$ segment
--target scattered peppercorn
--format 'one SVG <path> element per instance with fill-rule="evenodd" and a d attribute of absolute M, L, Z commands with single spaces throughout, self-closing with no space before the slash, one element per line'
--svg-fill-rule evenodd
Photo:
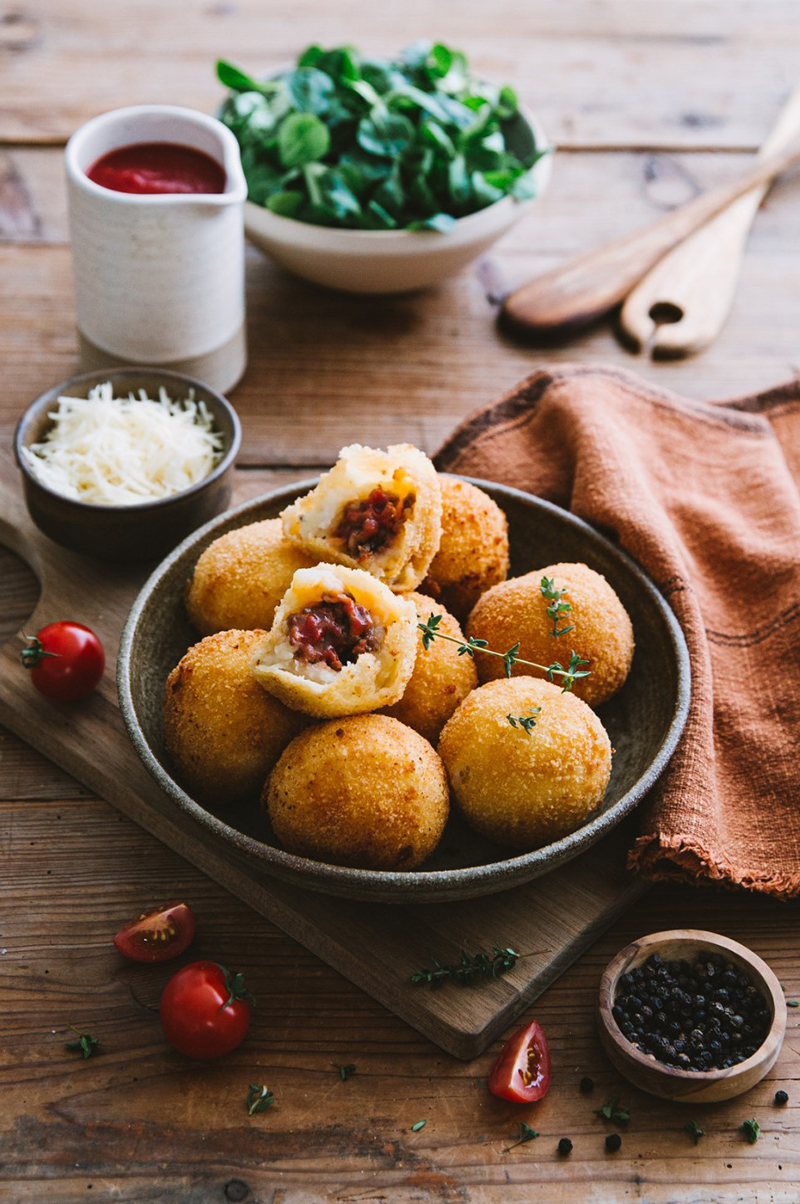
<path fill-rule="evenodd" d="M 573 1144 L 571 1140 L 565 1137 L 560 1139 L 558 1145 L 558 1153 L 563 1156 L 569 1155 L 573 1149 Z"/>
<path fill-rule="evenodd" d="M 605 1141 L 605 1147 L 608 1152 L 616 1152 L 621 1147 L 622 1139 L 620 1135 L 615 1133 L 606 1136 Z"/>
<path fill-rule="evenodd" d="M 580 1082 L 579 1088 L 581 1093 L 586 1094 L 591 1094 L 594 1089 L 594 1082 L 592 1078 L 588 1076 L 584 1076 Z"/>
<path fill-rule="evenodd" d="M 779 1090 L 775 1093 L 774 1100 L 775 1105 L 780 1106 L 785 1106 L 788 1102 L 789 1097 L 786 1091 L 782 1090 Z"/>
<path fill-rule="evenodd" d="M 655 952 L 645 963 L 621 976 L 611 1012 L 622 1034 L 641 1052 L 670 1067 L 692 1071 L 728 1068 L 750 1057 L 762 1044 L 769 1029 L 771 1018 L 764 998 L 746 975 L 735 965 L 718 954 L 702 952 L 692 961 L 665 961 Z"/>

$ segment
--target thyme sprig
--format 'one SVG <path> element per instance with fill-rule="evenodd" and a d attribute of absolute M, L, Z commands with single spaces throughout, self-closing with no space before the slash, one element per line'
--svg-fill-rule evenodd
<path fill-rule="evenodd" d="M 507 1153 L 518 1145 L 526 1143 L 538 1137 L 539 1133 L 523 1121 L 517 1121 L 517 1140 L 503 1150 L 503 1153 Z"/>
<path fill-rule="evenodd" d="M 266 1111 L 275 1101 L 275 1094 L 265 1085 L 250 1084 L 246 1099 L 246 1105 L 248 1112 L 251 1116 L 255 1113 Z"/>
<path fill-rule="evenodd" d="M 99 1039 L 94 1037 L 87 1033 L 82 1033 L 74 1026 L 70 1025 L 69 1027 L 79 1038 L 75 1041 L 66 1043 L 65 1047 L 70 1050 L 80 1051 L 84 1059 L 90 1058 L 99 1046 Z"/>
<path fill-rule="evenodd" d="M 562 617 L 570 613 L 572 608 L 570 603 L 561 600 L 567 589 L 557 589 L 554 580 L 543 576 L 541 580 L 540 587 L 543 598 L 551 603 L 546 608 L 547 615 L 552 619 L 553 629 L 548 633 L 550 637 L 559 637 L 574 630 L 574 625 L 564 627 L 559 630 L 559 623 Z"/>
<path fill-rule="evenodd" d="M 415 985 L 428 984 L 432 990 L 439 989 L 446 981 L 453 981 L 464 987 L 471 986 L 482 980 L 500 977 L 513 968 L 521 955 L 510 947 L 503 948 L 494 944 L 491 954 L 481 951 L 473 955 L 462 949 L 460 962 L 453 964 L 443 964 L 434 959 L 432 968 L 424 968 L 413 973 L 410 980 Z"/>
<path fill-rule="evenodd" d="M 342 1081 L 347 1081 L 356 1073 L 357 1067 L 355 1063 L 345 1064 L 332 1063 L 338 1070 Z"/>
<path fill-rule="evenodd" d="M 514 728 L 520 728 L 529 736 L 532 730 L 536 725 L 536 721 L 541 711 L 541 707 L 537 707 L 532 710 L 531 715 L 514 717 L 510 714 L 507 715 L 507 719 L 510 725 Z"/>
<path fill-rule="evenodd" d="M 426 622 L 418 622 L 418 628 L 423 632 L 422 639 L 423 647 L 426 652 L 437 637 L 458 644 L 458 654 L 474 657 L 476 651 L 501 658 L 504 662 L 505 676 L 510 678 L 513 665 L 519 664 L 542 670 L 551 683 L 556 675 L 563 678 L 562 692 L 570 691 L 575 681 L 589 676 L 591 671 L 580 669 L 581 665 L 590 663 L 588 659 L 582 658 L 573 649 L 567 668 L 558 660 L 547 666 L 522 658 L 518 654 L 521 642 L 516 643 L 504 654 L 489 648 L 487 640 L 470 637 L 463 641 L 438 629 L 443 616 L 439 614 L 430 616 Z"/>

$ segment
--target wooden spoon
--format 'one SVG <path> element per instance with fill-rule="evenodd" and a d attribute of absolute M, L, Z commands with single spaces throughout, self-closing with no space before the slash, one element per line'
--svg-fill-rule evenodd
<path fill-rule="evenodd" d="M 800 158 L 800 147 L 796 143 L 790 148 L 764 159 L 732 182 L 704 193 L 643 229 L 571 259 L 511 293 L 504 303 L 501 313 L 513 326 L 550 337 L 570 334 L 598 319 L 622 301 L 645 274 L 677 243 L 683 240 L 735 200 L 759 186 L 766 184 Z"/>
<path fill-rule="evenodd" d="M 734 297 L 746 241 L 752 223 L 769 186 L 765 183 L 745 194 L 666 254 L 627 295 L 620 314 L 620 326 L 627 342 L 637 351 L 646 348 L 654 358 L 673 358 L 699 352 L 714 340 L 723 326 Z M 788 147 L 800 133 L 800 88 L 796 88 L 784 107 L 775 126 L 759 154 L 762 160 Z M 659 324 L 659 314 L 666 315 Z"/>

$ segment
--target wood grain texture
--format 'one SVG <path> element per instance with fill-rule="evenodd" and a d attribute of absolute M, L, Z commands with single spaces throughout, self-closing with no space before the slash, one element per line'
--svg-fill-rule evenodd
<path fill-rule="evenodd" d="M 603 3 L 581 0 L 555 6 L 547 0 L 498 0 L 489 6 L 478 0 L 445 0 L 436 7 L 435 36 L 467 50 L 478 74 L 514 84 L 556 144 L 576 147 L 643 146 L 758 148 L 784 95 L 795 81 L 800 12 L 792 0 L 726 0 L 723 14 L 715 0 L 691 0 L 665 5 L 626 0 Z M 258 75 L 291 61 L 311 40 L 332 46 L 351 39 L 371 53 L 392 54 L 431 28 L 430 7 L 422 0 L 382 5 L 379 22 L 368 0 L 338 0 L 334 6 L 317 0 L 294 0 L 291 6 L 265 6 L 257 0 L 210 0 L 190 6 L 153 0 L 107 0 L 100 6 L 81 0 L 28 0 L 18 7 L 7 3 L 0 29 L 0 51 L 6 59 L 0 78 L 0 139 L 18 142 L 63 142 L 88 116 L 117 106 L 152 101 L 175 103 L 213 112 L 224 92 L 214 79 L 213 64 L 218 55 L 230 58 Z"/>
<path fill-rule="evenodd" d="M 521 1112 L 541 1138 L 503 1155 L 520 1113 L 487 1094 L 485 1080 L 496 1046 L 469 1066 L 456 1062 L 229 893 L 10 735 L 0 748 L 0 1012 L 4 1029 L 0 1066 L 0 1202 L 66 1204 L 100 1198 L 132 1204 L 221 1204 L 236 1199 L 263 1204 L 406 1204 L 439 1200 L 486 1204 L 618 1204 L 637 1199 L 653 1204 L 796 1204 L 800 1167 L 800 1009 L 791 1009 L 783 1053 L 767 1080 L 741 1101 L 687 1109 L 628 1090 L 601 1052 L 594 1024 L 601 969 L 621 946 L 651 930 L 701 925 L 749 944 L 773 967 L 791 999 L 800 997 L 798 908 L 711 890 L 655 888 L 543 995 L 531 1012 L 546 1027 L 554 1057 L 555 1082 L 543 1105 Z M 345 301 L 292 282 L 253 253 L 249 259 L 251 369 L 234 399 L 243 416 L 247 464 L 327 464 L 351 438 L 415 437 L 432 448 L 458 419 L 528 373 L 542 356 L 503 342 L 493 329 L 487 293 L 514 286 L 571 254 L 618 235 L 741 170 L 765 137 L 797 76 L 800 10 L 791 0 L 672 3 L 448 0 L 437 8 L 434 33 L 466 46 L 482 71 L 514 80 L 558 144 L 593 152 L 558 155 L 552 187 L 532 214 L 483 264 L 432 295 L 382 305 Z M 210 68 L 218 53 L 265 70 L 317 37 L 391 50 L 431 27 L 429 5 L 306 0 L 278 7 L 249 0 L 88 4 L 88 0 L 7 0 L 0 8 L 0 238 L 1 439 L 33 396 L 74 372 L 76 360 L 59 146 L 83 119 L 114 105 L 155 99 L 213 108 L 220 95 Z M 796 369 L 800 279 L 796 174 L 778 183 L 754 223 L 736 303 L 721 341 L 684 366 L 628 360 L 603 327 L 556 356 L 635 365 L 651 380 L 701 398 L 768 386 Z M 209 1066 L 186 1062 L 164 1046 L 154 1011 L 165 974 L 119 961 L 110 934 L 140 908 L 174 895 L 187 897 L 201 921 L 196 951 L 245 970 L 259 999 L 251 1037 L 231 1059 Z M 619 1154 L 604 1154 L 604 1125 L 591 1114 L 614 1093 L 633 1109 Z M 0 625 L 11 593 L 21 622 L 36 594 L 9 557 L 0 559 Z M 102 1056 L 83 1063 L 62 1049 L 70 1022 L 91 1027 L 106 1045 Z M 242 1100 L 253 1081 L 268 1082 L 280 1101 L 271 1112 L 249 1120 Z M 746 1115 L 758 1117 L 764 1136 L 750 1147 L 736 1130 Z M 696 1148 L 682 1127 L 691 1116 L 708 1132 Z M 352 1061 L 358 1074 L 343 1085 L 331 1063 Z M 576 1143 L 568 1162 L 554 1153 L 561 1135 Z M 592 1098 L 577 1092 L 584 1073 L 596 1079 Z M 770 1105 L 777 1086 L 790 1093 L 785 1110 Z M 256 470 L 239 482 L 261 488 Z"/>

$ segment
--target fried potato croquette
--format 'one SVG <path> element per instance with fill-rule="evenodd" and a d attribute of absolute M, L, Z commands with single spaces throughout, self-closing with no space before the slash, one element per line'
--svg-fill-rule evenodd
<path fill-rule="evenodd" d="M 264 691 L 252 677 L 250 663 L 254 648 L 266 633 L 261 631 L 231 630 L 208 636 L 190 649 L 166 679 L 164 729 L 166 745 L 181 785 L 197 800 L 218 804 L 229 804 L 251 796 L 258 797 L 267 776 L 288 743 L 301 731 L 307 721 Z"/>
<path fill-rule="evenodd" d="M 442 728 L 460 703 L 478 684 L 477 672 L 473 661 L 468 655 L 459 655 L 457 645 L 443 639 L 435 639 L 426 650 L 422 644 L 422 632 L 417 631 L 417 653 L 413 672 L 400 700 L 384 712 L 399 720 L 419 733 L 435 745 Z M 405 596 L 414 603 L 418 621 L 426 622 L 433 613 L 443 615 L 438 630 L 464 643 L 465 637 L 458 623 L 441 604 L 419 593 L 412 593 Z"/>
<path fill-rule="evenodd" d="M 275 614 L 273 626 L 254 651 L 251 670 L 260 684 L 288 706 L 321 719 L 364 713 L 398 701 L 413 671 L 416 654 L 416 611 L 413 603 L 364 571 L 329 563 L 297 571 Z"/>
<path fill-rule="evenodd" d="M 289 744 L 271 775 L 262 797 L 279 842 L 289 851 L 326 862 L 376 870 L 410 870 L 421 864 L 436 848 L 448 819 L 449 799 L 446 775 L 441 760 L 427 741 L 395 719 L 381 715 L 365 715 L 314 725 Z"/>
<path fill-rule="evenodd" d="M 368 571 L 397 591 L 413 590 L 421 582 L 440 544 L 442 506 L 440 480 L 428 457 L 408 443 L 391 446 L 385 452 L 356 444 L 343 448 L 338 461 L 311 492 L 283 510 L 282 517 L 286 537 L 312 557 Z"/>
<path fill-rule="evenodd" d="M 279 601 L 291 583 L 294 572 L 315 562 L 284 537 L 280 518 L 250 524 L 228 532 L 217 539 L 201 554 L 186 592 L 186 605 L 190 620 L 201 634 L 208 635 L 221 630 L 269 628 Z"/>
<path fill-rule="evenodd" d="M 486 838 L 517 849 L 534 849 L 561 837 L 581 826 L 604 798 L 611 772 L 611 746 L 601 721 L 585 702 L 545 681 L 522 677 L 491 682 L 472 692 L 446 724 L 438 747 L 459 807 L 468 823 Z M 535 719 L 527 732 L 519 722 L 522 717 Z"/>
<path fill-rule="evenodd" d="M 590 676 L 574 681 L 573 693 L 592 706 L 597 706 L 611 698 L 623 684 L 629 672 L 634 650 L 633 630 L 630 619 L 617 595 L 604 577 L 584 564 L 558 563 L 496 585 L 480 598 L 468 619 L 467 634 L 473 638 L 485 639 L 492 650 L 504 652 L 519 641 L 518 656 L 546 666 L 557 661 L 567 668 L 573 648 L 588 663 L 579 667 L 589 670 Z M 478 653 L 476 657 L 479 676 L 483 682 L 504 676 L 504 664 L 501 658 Z M 546 578 L 556 591 L 564 590 L 559 600 L 570 605 L 557 619 L 557 630 L 572 629 L 561 635 L 553 636 L 555 617 L 546 611 L 557 603 L 543 594 L 543 582 Z M 541 671 L 516 663 L 512 675 L 546 676 Z"/>
<path fill-rule="evenodd" d="M 431 564 L 422 590 L 440 600 L 462 623 L 484 591 L 507 578 L 509 567 L 509 545 L 506 515 L 489 495 L 472 484 L 444 475 L 440 475 L 443 508 L 441 537 L 439 549 Z"/>

